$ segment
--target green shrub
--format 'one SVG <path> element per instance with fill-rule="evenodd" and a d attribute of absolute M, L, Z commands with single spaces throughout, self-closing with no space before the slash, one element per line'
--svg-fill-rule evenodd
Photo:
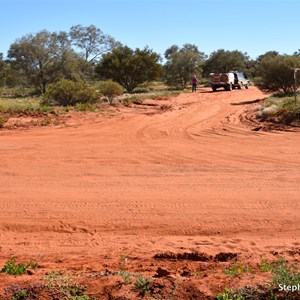
<path fill-rule="evenodd" d="M 136 290 L 138 290 L 141 295 L 144 296 L 146 294 L 152 293 L 151 292 L 151 285 L 152 281 L 151 278 L 147 278 L 140 274 L 136 277 L 138 277 L 137 281 L 136 281 L 134 286 Z"/>
<path fill-rule="evenodd" d="M 259 264 L 259 268 L 261 272 L 267 272 L 272 271 L 276 262 L 265 259 L 267 258 L 262 257 L 261 259 L 261 263 Z"/>
<path fill-rule="evenodd" d="M 50 104 L 66 106 L 70 105 L 73 106 L 79 103 L 93 103 L 97 102 L 100 98 L 100 96 L 97 92 L 95 88 L 89 86 L 83 82 L 77 82 L 69 80 L 63 79 L 56 83 L 49 85 L 49 86 L 46 92 L 43 96 L 43 104 Z"/>
<path fill-rule="evenodd" d="M 27 294 L 25 290 L 21 290 L 17 292 L 12 296 L 11 300 L 20 300 L 27 299 Z"/>
<path fill-rule="evenodd" d="M 252 271 L 250 267 L 240 262 L 236 261 L 235 261 L 229 265 L 227 268 L 223 270 L 223 273 L 232 277 L 233 278 L 243 273 L 251 273 Z"/>
<path fill-rule="evenodd" d="M 51 299 L 56 300 L 90 300 L 90 297 L 84 294 L 85 290 L 86 290 L 86 286 L 82 285 L 77 282 L 74 282 L 73 278 L 63 274 L 58 271 L 56 272 L 52 272 L 44 277 L 42 279 L 47 281 L 45 285 L 46 290 Z"/>
<path fill-rule="evenodd" d="M 131 273 L 125 271 L 121 271 L 120 274 L 120 275 L 123 279 L 126 284 L 132 283 Z"/>
<path fill-rule="evenodd" d="M 8 260 L 1 270 L 1 273 L 5 273 L 11 275 L 21 275 L 25 273 L 28 269 L 35 269 L 39 266 L 38 265 L 37 263 L 33 263 L 30 261 L 25 265 L 22 263 L 17 264 L 15 258 L 13 257 L 9 260 Z"/>
<path fill-rule="evenodd" d="M 112 105 L 113 101 L 114 98 L 123 94 L 123 87 L 119 84 L 110 80 L 106 81 L 100 81 L 98 84 L 99 92 L 100 90 L 101 94 L 107 97 L 110 105 Z"/>
<path fill-rule="evenodd" d="M 299 269 L 295 266 L 287 263 L 284 258 L 281 258 L 273 268 L 272 271 L 273 274 L 272 283 L 276 286 L 280 285 L 278 284 L 285 285 L 296 285 L 300 284 L 300 274 Z"/>
<path fill-rule="evenodd" d="M 278 92 L 283 94 L 290 95 L 294 90 L 294 73 L 293 68 L 300 64 L 300 57 L 296 55 L 286 55 L 288 54 L 280 55 L 274 55 L 264 55 L 260 61 L 257 66 L 257 75 L 255 82 L 256 85 L 260 90 L 270 92 Z M 300 74 L 298 72 L 297 77 L 300 78 Z"/>
<path fill-rule="evenodd" d="M 95 104 L 89 103 L 78 103 L 75 105 L 75 109 L 78 111 L 95 111 L 97 110 L 97 106 Z"/>

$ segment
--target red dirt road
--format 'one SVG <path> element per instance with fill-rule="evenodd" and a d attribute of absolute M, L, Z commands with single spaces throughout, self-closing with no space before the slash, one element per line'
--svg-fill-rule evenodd
<path fill-rule="evenodd" d="M 98 116 L 88 122 L 66 127 L 44 127 L 13 131 L 9 130 L 0 130 L 0 257 L 2 263 L 12 256 L 27 257 L 46 262 L 50 258 L 67 258 L 92 257 L 96 255 L 127 255 L 152 256 L 161 251 L 202 251 L 213 255 L 221 251 L 253 254 L 299 248 L 300 225 L 300 132 L 269 132 L 251 131 L 252 127 L 241 122 L 241 116 L 251 101 L 267 97 L 253 86 L 248 89 L 212 93 L 209 89 L 200 88 L 196 93 L 184 94 L 168 100 L 147 101 L 173 106 L 170 110 L 158 112 L 152 106 L 141 108 L 122 108 L 113 116 Z"/>

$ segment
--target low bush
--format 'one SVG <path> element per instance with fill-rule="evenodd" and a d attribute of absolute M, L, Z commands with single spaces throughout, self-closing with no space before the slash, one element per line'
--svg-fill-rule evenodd
<path fill-rule="evenodd" d="M 147 278 L 140 274 L 139 273 L 138 277 L 137 281 L 136 281 L 134 286 L 136 290 L 138 290 L 141 295 L 144 296 L 146 294 L 150 294 L 151 292 L 151 285 L 152 281 L 151 278 Z"/>
<path fill-rule="evenodd" d="M 75 106 L 76 111 L 93 111 L 93 112 L 97 110 L 98 108 L 96 104 L 90 103 L 77 103 Z"/>
<path fill-rule="evenodd" d="M 26 264 L 20 263 L 17 264 L 15 258 L 13 257 L 9 260 L 8 260 L 1 270 L 1 273 L 5 273 L 11 275 L 21 275 L 27 272 L 28 269 L 36 269 L 38 266 L 38 264 L 30 261 Z"/>
<path fill-rule="evenodd" d="M 285 285 L 294 285 L 296 286 L 300 284 L 300 275 L 299 268 L 292 264 L 288 264 L 284 258 L 281 258 L 275 265 L 272 270 L 273 275 L 272 280 L 272 282 L 274 286 Z"/>
<path fill-rule="evenodd" d="M 110 80 L 106 81 L 100 81 L 98 84 L 98 88 L 102 95 L 108 98 L 109 104 L 112 105 L 114 98 L 123 94 L 123 87 L 119 84 Z"/>
<path fill-rule="evenodd" d="M 96 103 L 100 99 L 100 95 L 94 87 L 89 86 L 83 82 L 77 82 L 69 80 L 63 79 L 56 83 L 49 85 L 49 86 L 46 92 L 43 96 L 43 104 L 51 105 L 72 106 L 76 105 L 78 103 Z"/>
<path fill-rule="evenodd" d="M 82 285 L 75 281 L 70 277 L 66 274 L 64 274 L 59 271 L 55 272 L 52 272 L 44 277 L 43 276 L 43 280 L 46 280 L 45 287 L 48 295 L 54 300 L 90 300 L 90 297 L 84 294 L 85 290 L 86 290 L 86 286 Z"/>
<path fill-rule="evenodd" d="M 247 265 L 241 262 L 235 261 L 233 261 L 227 268 L 223 270 L 223 273 L 232 277 L 233 278 L 243 273 L 251 273 L 252 271 L 252 269 Z"/>

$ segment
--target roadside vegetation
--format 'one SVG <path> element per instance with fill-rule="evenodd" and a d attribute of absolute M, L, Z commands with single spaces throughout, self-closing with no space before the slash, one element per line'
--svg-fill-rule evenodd
<path fill-rule="evenodd" d="M 26 88 L 22 89 L 16 88 L 0 88 L 0 128 L 7 128 L 11 126 L 9 123 L 10 118 L 33 118 L 30 126 L 62 125 L 64 121 L 60 120 L 64 115 L 79 112 L 87 112 L 104 113 L 109 112 L 111 106 L 120 105 L 129 106 L 133 103 L 141 105 L 144 99 L 158 99 L 156 100 L 166 99 L 171 96 L 176 96 L 186 90 L 169 87 L 162 82 L 147 82 L 137 87 L 130 93 L 126 92 L 120 84 L 111 80 L 102 81 L 98 81 L 94 83 L 78 82 L 66 79 L 62 79 L 55 83 L 49 84 L 47 90 L 44 94 L 34 94 L 34 89 Z M 14 124 L 13 127 L 17 127 L 24 126 Z"/>
<path fill-rule="evenodd" d="M 185 91 L 190 84 L 192 75 L 196 75 L 202 85 L 207 85 L 207 79 L 210 72 L 228 72 L 232 70 L 238 70 L 247 74 L 251 82 L 255 84 L 259 89 L 276 94 L 280 93 L 286 97 L 297 90 L 300 80 L 300 72 L 296 73 L 296 82 L 294 76 L 294 69 L 300 67 L 300 50 L 296 51 L 291 55 L 282 55 L 275 51 L 267 52 L 252 60 L 247 54 L 237 50 L 231 51 L 219 49 L 208 55 L 201 51 L 196 45 L 188 43 L 181 46 L 175 44 L 166 49 L 162 56 L 147 46 L 142 49 L 131 49 L 93 25 L 86 26 L 74 25 L 68 31 L 51 32 L 43 30 L 34 34 L 30 33 L 18 38 L 11 44 L 7 54 L 0 53 L 0 127 L 3 127 L 9 114 L 26 112 L 49 113 L 56 106 L 56 111 L 66 111 L 66 106 L 79 111 L 89 110 L 96 111 L 104 102 L 112 105 L 124 101 L 125 105 L 131 102 L 140 101 L 145 98 L 163 97 Z M 290 107 L 291 100 L 287 99 L 285 106 L 279 109 L 292 110 L 287 118 L 283 118 L 283 122 L 298 118 L 298 107 Z M 154 82 L 158 82 L 161 87 L 150 84 Z"/>
<path fill-rule="evenodd" d="M 96 107 L 106 103 L 112 105 L 119 103 L 129 103 L 137 100 L 161 98 L 171 96 L 175 96 L 187 91 L 180 89 L 166 86 L 163 82 L 153 82 L 145 83 L 137 87 L 130 93 L 126 92 L 119 84 L 110 80 L 97 82 L 91 86 L 83 82 L 76 82 L 69 80 L 62 79 L 56 83 L 49 85 L 48 91 L 44 94 L 31 96 L 31 90 L 29 89 L 20 94 L 16 88 L 0 88 L 0 112 L 20 113 L 23 112 L 48 112 L 56 108 L 60 108 L 64 112 L 72 109 L 79 110 L 89 110 L 93 111 Z"/>
<path fill-rule="evenodd" d="M 300 72 L 295 72 L 295 69 L 300 66 L 300 57 L 296 52 L 293 56 L 287 55 L 281 55 L 274 51 L 270 51 L 258 58 L 258 62 L 256 70 L 256 77 L 254 82 L 257 87 L 263 91 L 273 93 L 273 95 L 265 100 L 263 105 L 259 107 L 256 116 L 258 118 L 262 121 L 268 121 L 275 124 L 281 125 L 296 126 L 300 126 L 300 97 L 297 91 L 299 79 L 300 79 Z"/>
<path fill-rule="evenodd" d="M 25 264 L 23 263 L 17 263 L 15 257 L 12 257 L 12 258 L 8 260 L 1 270 L 0 272 L 3 273 L 5 273 L 11 275 L 22 275 L 26 273 L 27 271 L 31 269 L 34 270 L 38 268 L 38 264 L 31 261 Z"/>
<path fill-rule="evenodd" d="M 269 51 L 259 56 L 255 59 L 250 58 L 247 54 L 237 50 L 232 51 L 219 49 L 208 55 L 201 51 L 196 45 L 188 43 L 181 46 L 173 44 L 163 52 L 164 62 L 161 55 L 157 53 L 147 46 L 142 49 L 133 49 L 120 43 L 112 37 L 93 25 L 86 26 L 74 25 L 68 31 L 50 32 L 45 29 L 34 34 L 27 34 L 18 38 L 11 44 L 7 54 L 0 53 L 0 87 L 34 88 L 34 92 L 40 94 L 46 93 L 49 85 L 63 79 L 91 84 L 101 80 L 111 80 L 121 85 L 126 92 L 132 92 L 142 84 L 153 81 L 160 81 L 169 86 L 184 89 L 189 85 L 193 75 L 203 79 L 207 78 L 210 72 L 228 72 L 232 70 L 238 70 L 246 73 L 251 80 L 255 80 L 257 85 L 262 89 L 275 92 L 282 89 L 285 93 L 293 89 L 293 68 L 299 68 L 300 58 L 300 50 L 296 51 L 291 55 L 282 55 L 275 51 Z"/>
<path fill-rule="evenodd" d="M 276 94 L 270 97 L 265 100 L 263 105 L 258 107 L 256 113 L 257 118 L 264 122 L 267 121 L 276 125 L 299 126 L 300 124 L 300 95 L 298 94 L 296 98 L 290 93 L 289 95 L 281 94 Z"/>
<path fill-rule="evenodd" d="M 261 299 L 280 300 L 287 299 L 294 300 L 300 298 L 300 274 L 299 267 L 288 261 L 283 257 L 272 260 L 262 257 L 259 263 L 234 260 L 228 262 L 211 260 L 203 262 L 190 262 L 184 267 L 185 271 L 179 276 L 177 268 L 170 270 L 159 268 L 152 272 L 148 269 L 146 273 L 136 272 L 132 264 L 135 260 L 138 265 L 141 264 L 134 258 L 122 255 L 118 263 L 114 265 L 114 270 L 107 270 L 99 271 L 95 270 L 71 272 L 61 270 L 43 271 L 43 267 L 30 261 L 26 263 L 20 263 L 13 257 L 6 262 L 1 270 L 2 276 L 18 277 L 16 283 L 11 282 L 4 290 L 0 292 L 1 299 L 17 300 L 48 299 L 59 300 L 63 299 L 70 300 L 93 300 L 105 298 L 140 299 L 205 299 L 228 300 L 254 300 Z M 209 275 L 213 295 L 205 295 L 201 290 Z M 92 288 L 93 284 L 102 280 L 103 286 L 101 290 Z M 240 279 L 249 283 L 242 287 L 236 288 Z M 187 266 L 193 269 L 193 265 L 202 271 L 190 272 Z M 25 277 L 35 275 L 35 281 L 29 281 Z M 264 278 L 259 285 L 256 278 Z M 24 281 L 20 280 L 24 275 Z M 187 277 L 192 280 L 187 281 Z"/>
<path fill-rule="evenodd" d="M 217 300 L 237 300 L 260 299 L 281 300 L 288 299 L 292 300 L 295 299 L 299 299 L 300 295 L 300 275 L 299 268 L 294 265 L 295 264 L 288 263 L 284 257 L 280 257 L 277 261 L 273 261 L 262 258 L 261 262 L 258 266 L 259 271 L 269 273 L 270 275 L 270 280 L 268 284 L 264 285 L 257 286 L 253 286 L 249 285 L 244 287 L 237 290 L 225 287 L 224 292 L 219 293 L 215 296 Z"/>

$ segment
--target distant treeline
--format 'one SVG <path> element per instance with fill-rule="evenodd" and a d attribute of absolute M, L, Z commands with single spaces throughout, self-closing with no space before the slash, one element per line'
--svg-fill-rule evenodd
<path fill-rule="evenodd" d="M 77 81 L 83 81 L 90 84 L 100 80 L 112 80 L 120 84 L 126 91 L 130 92 L 143 83 L 156 80 L 165 82 L 167 85 L 184 88 L 190 83 L 192 75 L 196 75 L 199 79 L 207 77 L 210 72 L 227 72 L 231 70 L 238 70 L 246 73 L 262 90 L 289 92 L 295 89 L 294 68 L 300 68 L 300 48 L 293 55 L 281 54 L 275 51 L 270 51 L 253 60 L 247 54 L 237 50 L 231 51 L 220 49 L 213 52 L 208 56 L 201 52 L 196 45 L 187 43 L 182 46 L 172 45 L 164 52 L 164 59 L 157 53 L 148 47 L 141 49 L 132 49 L 122 44 L 93 25 L 87 26 L 76 25 L 71 27 L 69 32 L 62 31 L 58 32 L 41 31 L 35 34 L 28 34 L 18 39 L 10 46 L 6 59 L 0 52 L 0 86 L 14 87 L 19 86 L 34 87 L 37 93 L 45 93 L 49 84 L 54 83 L 62 79 Z"/>

